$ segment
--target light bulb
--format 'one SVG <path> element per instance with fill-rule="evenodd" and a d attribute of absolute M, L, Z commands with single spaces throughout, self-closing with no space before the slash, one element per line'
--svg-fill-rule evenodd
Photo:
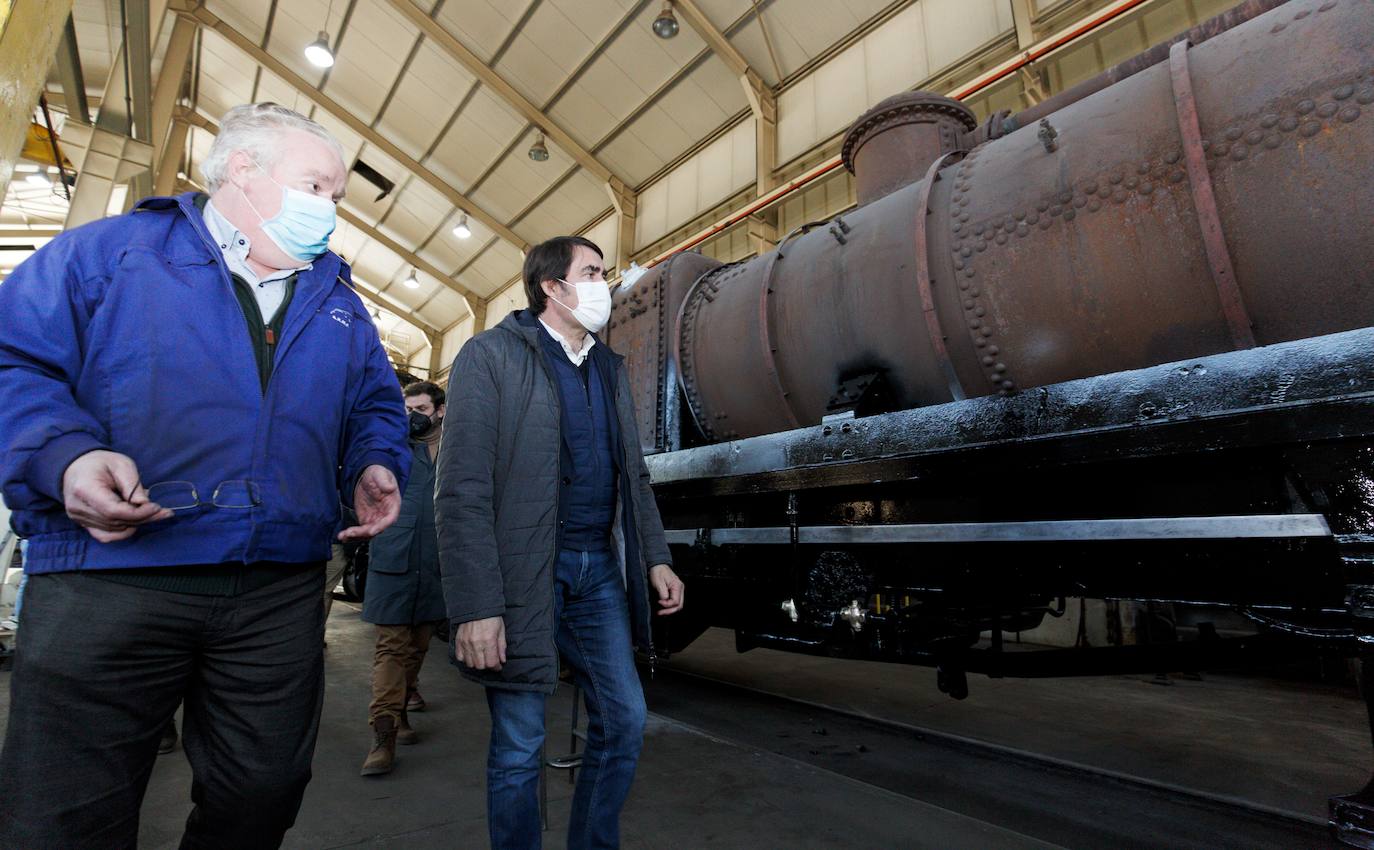
<path fill-rule="evenodd" d="M 305 55 L 310 62 L 319 68 L 329 68 L 334 64 L 335 60 L 333 53 L 329 46 L 328 36 L 326 32 L 320 31 L 317 39 L 304 49 Z"/>

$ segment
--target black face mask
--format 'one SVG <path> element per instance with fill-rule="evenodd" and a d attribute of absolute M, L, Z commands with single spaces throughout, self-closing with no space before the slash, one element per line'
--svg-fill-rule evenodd
<path fill-rule="evenodd" d="M 424 435 L 437 423 L 427 416 L 417 411 L 413 411 L 409 413 L 409 432 L 411 437 L 419 437 Z"/>

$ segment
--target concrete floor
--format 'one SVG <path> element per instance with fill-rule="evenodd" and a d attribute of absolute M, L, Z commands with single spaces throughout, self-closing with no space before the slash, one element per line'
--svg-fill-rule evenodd
<path fill-rule="evenodd" d="M 675 667 L 765 691 L 1141 777 L 1241 799 L 1325 821 L 1328 796 L 1358 791 L 1374 773 L 1374 760 L 1366 709 L 1354 688 L 1231 674 L 1205 673 L 1200 680 L 1172 676 L 1165 687 L 1148 675 L 1045 679 L 994 679 L 970 674 L 968 698 L 959 702 L 937 691 L 933 669 L 805 656 L 760 649 L 741 654 L 735 652 L 733 633 L 713 629 L 671 660 Z"/>
<path fill-rule="evenodd" d="M 729 633 L 711 632 L 673 660 L 675 665 L 768 690 L 1064 758 L 1241 797 L 1303 814 L 1324 816 L 1326 795 L 1357 789 L 1368 777 L 1371 757 L 1362 704 L 1346 690 L 1221 676 L 1159 688 L 1144 677 L 1033 681 L 970 679 L 970 698 L 959 704 L 936 692 L 930 670 L 836 661 L 759 650 L 737 656 Z M 761 750 L 742 747 L 651 714 L 638 779 L 622 821 L 625 848 L 1044 847 L 1043 842 Z M 435 643 L 420 683 L 430 708 L 412 719 L 423 742 L 400 749 L 397 770 L 385 778 L 361 778 L 357 772 L 369 744 L 366 713 L 373 632 L 348 603 L 336 603 L 328 625 L 327 692 L 312 782 L 286 848 L 472 848 L 486 846 L 483 764 L 489 723 L 481 689 L 460 679 Z M 149 850 L 175 847 L 189 806 L 189 769 L 180 750 L 159 760 L 144 803 L 140 846 Z M 561 847 L 571 790 L 564 775 L 551 773 L 549 847 Z M 550 703 L 551 753 L 566 743 L 568 695 L 562 690 Z M 0 709 L 8 710 L 8 673 L 0 674 Z"/>
<path fill-rule="evenodd" d="M 1051 845 L 766 752 L 736 746 L 651 715 L 636 784 L 622 819 L 624 848 L 832 848 L 837 846 L 887 848 L 1043 848 Z M 366 721 L 373 629 L 359 620 L 355 606 L 336 601 L 327 629 L 327 692 L 311 782 L 295 826 L 282 846 L 299 850 L 333 848 L 477 848 L 486 846 L 484 767 L 489 718 L 480 688 L 461 679 L 448 664 L 441 644 L 435 643 L 420 679 L 429 707 L 411 721 L 423 737 L 418 745 L 400 748 L 396 771 L 387 777 L 363 778 L 357 773 L 371 740 Z M 139 845 L 146 850 L 176 848 L 189 806 L 190 769 L 180 749 L 159 759 L 144 802 Z M 562 847 L 572 788 L 563 773 L 550 772 L 548 847 Z M 550 753 L 566 746 L 569 698 L 564 689 L 550 703 Z M 8 672 L 0 675 L 0 733 L 8 712 Z"/>

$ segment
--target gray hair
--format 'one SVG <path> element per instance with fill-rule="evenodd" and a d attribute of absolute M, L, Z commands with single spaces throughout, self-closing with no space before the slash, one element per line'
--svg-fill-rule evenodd
<path fill-rule="evenodd" d="M 233 107 L 221 119 L 218 134 L 200 168 L 208 192 L 213 194 L 225 180 L 231 155 L 237 151 L 247 151 L 263 168 L 269 168 L 278 158 L 280 147 L 277 139 L 283 130 L 298 130 L 310 133 L 328 142 L 343 162 L 344 155 L 341 145 L 323 126 L 299 113 L 275 103 L 264 102 Z"/>

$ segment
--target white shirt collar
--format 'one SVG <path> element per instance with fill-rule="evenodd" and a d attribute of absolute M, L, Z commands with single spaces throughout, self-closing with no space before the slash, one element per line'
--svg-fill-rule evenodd
<path fill-rule="evenodd" d="M 314 263 L 308 262 L 294 269 L 282 269 L 260 277 L 252 270 L 247 261 L 251 246 L 250 240 L 207 199 L 203 214 L 208 230 L 222 252 L 231 271 L 237 274 L 251 284 L 262 284 L 286 279 L 294 273 L 312 268 Z"/>
<path fill-rule="evenodd" d="M 581 351 L 576 351 L 566 339 L 540 317 L 539 322 L 554 340 L 558 342 L 570 361 L 576 366 L 580 366 L 589 354 L 596 342 L 595 336 L 589 333 L 585 335 L 586 344 Z"/>

